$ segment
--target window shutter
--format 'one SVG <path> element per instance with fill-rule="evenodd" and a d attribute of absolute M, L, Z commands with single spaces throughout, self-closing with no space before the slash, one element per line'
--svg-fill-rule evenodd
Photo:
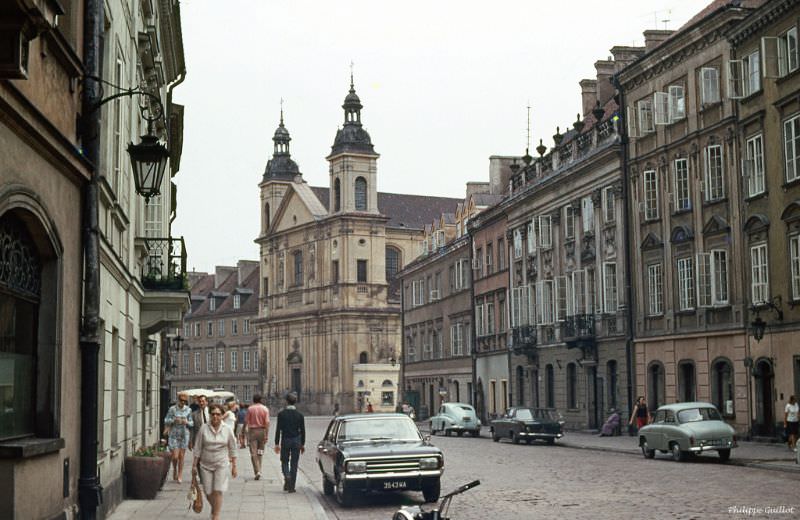
<path fill-rule="evenodd" d="M 685 118 L 685 96 L 684 87 L 681 85 L 673 85 L 668 87 L 668 109 L 670 122 L 673 122 Z"/>
<path fill-rule="evenodd" d="M 701 69 L 701 84 L 702 102 L 707 104 L 712 103 L 720 102 L 719 89 L 719 72 L 717 68 L 713 67 L 705 67 Z"/>
<path fill-rule="evenodd" d="M 710 255 L 707 253 L 698 253 L 696 260 L 696 271 L 697 297 L 698 307 L 711 307 L 713 290 L 713 280 L 710 271 Z"/>
<path fill-rule="evenodd" d="M 629 138 L 637 138 L 641 136 L 638 133 L 638 129 L 636 116 L 636 112 L 633 106 L 628 106 L 626 110 L 626 114 L 627 132 Z"/>
<path fill-rule="evenodd" d="M 567 280 L 566 276 L 560 276 L 556 278 L 556 295 L 557 303 L 555 307 L 555 321 L 563 321 L 566 319 L 568 306 L 567 301 Z"/>
<path fill-rule="evenodd" d="M 779 78 L 786 74 L 786 56 L 785 41 L 776 37 L 761 37 L 761 56 L 764 78 Z"/>
<path fill-rule="evenodd" d="M 653 101 L 654 111 L 654 121 L 655 125 L 666 125 L 671 123 L 669 107 L 669 97 L 668 93 L 662 92 L 655 92 Z"/>
<path fill-rule="evenodd" d="M 535 301 L 535 289 L 533 285 L 529 284 L 525 286 L 526 299 L 527 303 L 527 312 L 526 319 L 528 325 L 536 325 L 535 312 L 536 308 Z"/>
<path fill-rule="evenodd" d="M 740 99 L 745 97 L 745 78 L 744 65 L 742 60 L 729 60 L 727 63 L 727 67 L 729 87 L 729 98 L 734 99 Z"/>

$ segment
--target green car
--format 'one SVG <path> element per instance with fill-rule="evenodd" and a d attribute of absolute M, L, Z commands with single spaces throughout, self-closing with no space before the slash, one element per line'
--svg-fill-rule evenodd
<path fill-rule="evenodd" d="M 704 402 L 686 402 L 661 406 L 654 414 L 652 422 L 639 430 L 639 442 L 643 455 L 647 458 L 654 458 L 656 450 L 670 454 L 675 461 L 682 461 L 687 459 L 689 455 L 699 454 L 706 451 L 716 451 L 722 463 L 729 460 L 732 448 L 738 447 L 734 429 L 725 422 L 715 406 Z"/>

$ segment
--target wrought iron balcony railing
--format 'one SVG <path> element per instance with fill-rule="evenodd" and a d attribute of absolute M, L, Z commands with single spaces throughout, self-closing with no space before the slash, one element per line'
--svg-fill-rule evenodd
<path fill-rule="evenodd" d="M 183 237 L 175 238 L 144 238 L 147 255 L 141 274 L 142 285 L 146 290 L 161 291 L 176 291 L 188 289 L 186 274 L 186 252 Z"/>
<path fill-rule="evenodd" d="M 567 316 L 562 326 L 562 337 L 566 343 L 594 340 L 596 336 L 595 327 L 595 316 L 592 314 L 579 314 L 581 315 Z"/>

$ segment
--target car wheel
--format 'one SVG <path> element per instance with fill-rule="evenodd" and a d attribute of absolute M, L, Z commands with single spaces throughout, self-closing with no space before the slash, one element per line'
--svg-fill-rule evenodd
<path fill-rule="evenodd" d="M 731 451 L 730 449 L 720 449 L 722 450 L 718 450 L 718 455 L 721 462 L 726 462 L 730 459 Z"/>
<path fill-rule="evenodd" d="M 335 487 L 333 483 L 331 483 L 329 479 L 323 475 L 322 481 L 323 487 L 323 492 L 324 494 L 329 496 L 333 494 L 335 490 Z"/>
<path fill-rule="evenodd" d="M 554 445 L 555 443 L 555 439 L 553 438 L 547 438 L 546 441 L 548 445 Z"/>
<path fill-rule="evenodd" d="M 515 432 L 511 432 L 511 439 L 512 443 L 517 444 L 519 444 L 520 440 L 519 436 L 517 436 Z"/>
<path fill-rule="evenodd" d="M 644 457 L 648 459 L 653 459 L 655 456 L 655 450 L 649 448 L 647 441 L 643 438 L 641 442 L 641 449 Z"/>
<path fill-rule="evenodd" d="M 464 432 L 463 430 L 459 430 L 458 432 L 457 430 L 457 435 L 458 437 L 462 437 Z"/>
<path fill-rule="evenodd" d="M 673 442 L 670 446 L 673 460 L 677 462 L 683 462 L 686 458 L 686 453 L 680 449 L 679 443 Z"/>
<path fill-rule="evenodd" d="M 532 441 L 533 440 L 529 438 L 525 440 L 526 444 L 530 445 Z"/>
<path fill-rule="evenodd" d="M 430 433 L 431 435 L 435 435 L 436 434 L 436 430 L 434 428 L 434 424 L 432 420 L 430 423 Z"/>
<path fill-rule="evenodd" d="M 444 431 L 444 435 L 448 437 L 450 436 L 451 432 L 450 430 L 445 428 L 443 431 Z"/>
<path fill-rule="evenodd" d="M 440 492 L 440 480 L 438 479 L 433 482 L 429 483 L 424 483 L 422 488 L 423 496 L 426 503 L 435 502 L 439 500 Z"/>
<path fill-rule="evenodd" d="M 492 431 L 491 429 L 491 435 L 493 442 L 499 442 L 500 438 L 493 429 Z"/>
<path fill-rule="evenodd" d="M 346 488 L 344 481 L 341 477 L 337 477 L 335 492 L 337 502 L 343 507 L 349 507 L 352 503 L 352 492 Z"/>

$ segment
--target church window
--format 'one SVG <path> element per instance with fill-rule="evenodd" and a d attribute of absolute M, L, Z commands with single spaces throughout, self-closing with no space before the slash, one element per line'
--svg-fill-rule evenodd
<path fill-rule="evenodd" d="M 264 229 L 265 233 L 268 232 L 270 224 L 270 208 L 269 204 L 265 204 L 264 217 Z"/>
<path fill-rule="evenodd" d="M 367 260 L 357 260 L 357 283 L 367 283 Z"/>
<path fill-rule="evenodd" d="M 334 181 L 334 211 L 337 212 L 341 211 L 341 192 L 340 181 L 337 177 Z"/>
<path fill-rule="evenodd" d="M 399 270 L 400 262 L 400 254 L 399 250 L 393 247 L 386 247 L 386 279 L 387 283 L 391 283 L 395 279 L 396 275 Z"/>
<path fill-rule="evenodd" d="M 293 253 L 294 259 L 294 286 L 301 286 L 303 283 L 303 255 L 301 251 L 297 251 Z"/>
<path fill-rule="evenodd" d="M 366 180 L 362 177 L 358 177 L 355 181 L 355 209 L 361 211 L 366 211 L 367 207 L 367 184 Z"/>
<path fill-rule="evenodd" d="M 362 351 L 359 356 L 359 363 L 362 364 L 367 364 L 368 362 L 368 356 L 367 352 L 363 351 Z"/>

